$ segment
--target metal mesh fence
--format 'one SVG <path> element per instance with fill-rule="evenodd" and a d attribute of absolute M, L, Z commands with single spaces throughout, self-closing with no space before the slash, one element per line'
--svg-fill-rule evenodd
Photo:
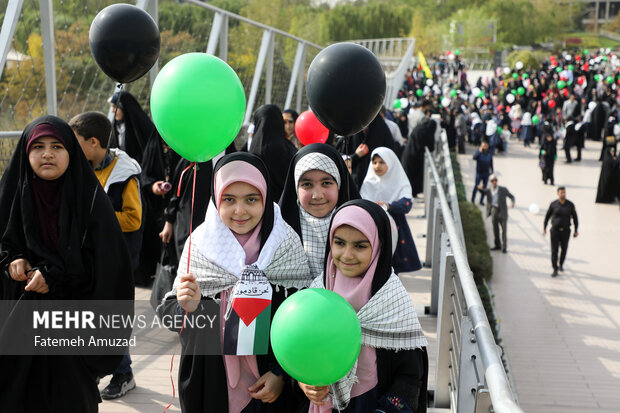
<path fill-rule="evenodd" d="M 53 0 L 58 116 L 67 120 L 81 112 L 94 110 L 107 113 L 109 109 L 107 100 L 114 91 L 115 83 L 100 70 L 91 55 L 88 36 L 90 24 L 100 10 L 118 1 L 108 0 Z M 41 31 L 41 19 L 38 0 L 24 0 L 5 68 L 0 79 L 0 131 L 20 131 L 33 119 L 47 113 L 44 55 Z M 161 44 L 160 58 L 157 64 L 160 68 L 176 56 L 190 52 L 205 52 L 215 12 L 193 4 L 181 3 L 174 0 L 158 0 L 158 9 Z M 249 97 L 264 29 L 230 17 L 228 25 L 228 62 L 238 75 Z M 276 33 L 274 37 L 271 102 L 284 109 L 298 41 Z M 149 104 L 151 80 L 148 74 L 135 82 L 125 85 L 125 90 L 133 94 L 149 114 L 150 110 Z M 0 172 L 13 152 L 15 138 L 0 138 Z M 256 109 L 267 101 L 266 92 L 267 61 L 263 70 L 254 107 Z M 307 46 L 303 70 L 304 78 L 310 63 L 319 50 Z M 0 21 L 3 21 L 8 0 L 0 0 Z M 308 108 L 304 87 L 302 88 L 302 111 Z M 291 106 L 295 107 L 298 98 L 296 87 Z"/>

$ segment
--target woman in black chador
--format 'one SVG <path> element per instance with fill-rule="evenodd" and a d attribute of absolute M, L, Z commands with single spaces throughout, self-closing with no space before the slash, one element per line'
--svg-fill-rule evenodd
<path fill-rule="evenodd" d="M 620 199 L 620 162 L 616 153 L 615 148 L 607 148 L 603 158 L 596 199 L 596 203 L 613 203 L 616 197 Z"/>
<path fill-rule="evenodd" d="M 410 182 L 412 190 L 412 194 L 414 198 L 420 193 L 424 191 L 423 185 L 424 181 L 424 158 L 425 148 L 428 147 L 430 152 L 434 151 L 435 145 L 435 133 L 438 125 L 435 121 L 428 118 L 425 118 L 413 129 L 401 157 L 401 162 Z"/>
<path fill-rule="evenodd" d="M 127 92 L 117 92 L 110 100 L 115 113 L 114 129 L 118 146 L 139 162 L 142 170 L 140 177 L 141 192 L 143 209 L 143 233 L 140 266 L 136 275 L 136 283 L 147 284 L 150 276 L 154 274 L 157 261 L 160 257 L 161 244 L 159 238 L 159 234 L 164 224 L 164 209 L 167 204 L 171 194 L 162 184 L 171 181 L 173 172 L 180 158 L 162 139 L 156 129 L 154 124 L 133 96 Z"/>
<path fill-rule="evenodd" d="M 0 322 L 0 343 L 14 340 L 24 326 L 15 324 L 14 314 L 24 311 L 23 306 L 34 300 L 133 300 L 134 294 L 130 260 L 118 221 L 107 196 L 93 172 L 68 124 L 55 116 L 43 116 L 26 126 L 0 184 L 0 296 L 2 307 Z M 33 355 L 12 356 L 0 350 L 0 365 L 5 373 L 0 376 L 0 403 L 3 411 L 20 412 L 96 412 L 100 399 L 95 378 L 111 374 L 117 368 L 122 356 L 67 356 Z"/>
<path fill-rule="evenodd" d="M 268 104 L 258 108 L 254 114 L 254 122 L 255 128 L 249 152 L 258 155 L 266 164 L 269 172 L 270 186 L 274 199 L 279 200 L 283 190 L 287 172 L 290 162 L 297 150 L 295 146 L 286 137 L 282 112 L 276 105 Z"/>
<path fill-rule="evenodd" d="M 557 153 L 556 142 L 551 134 L 546 134 L 545 139 L 542 144 L 540 149 L 539 156 L 539 165 L 542 171 L 542 180 L 546 185 L 549 180 L 551 185 L 554 185 L 554 164 L 557 157 Z"/>

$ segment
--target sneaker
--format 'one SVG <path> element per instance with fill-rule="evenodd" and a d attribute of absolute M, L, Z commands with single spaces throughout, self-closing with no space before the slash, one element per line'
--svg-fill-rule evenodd
<path fill-rule="evenodd" d="M 557 277 L 558 275 L 557 269 L 556 271 L 555 269 L 551 275 L 551 277 Z"/>
<path fill-rule="evenodd" d="M 100 392 L 101 397 L 106 400 L 115 399 L 124 396 L 128 392 L 136 387 L 136 384 L 132 372 L 124 374 L 114 374 L 111 379 L 109 384 Z"/>

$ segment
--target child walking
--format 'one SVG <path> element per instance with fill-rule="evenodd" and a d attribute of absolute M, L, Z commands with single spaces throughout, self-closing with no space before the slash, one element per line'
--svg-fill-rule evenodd
<path fill-rule="evenodd" d="M 188 240 L 183 251 L 174 285 L 158 309 L 159 314 L 178 314 L 201 311 L 200 301 L 211 300 L 219 304 L 222 328 L 220 336 L 223 355 L 197 355 L 189 340 L 183 336 L 192 332 L 187 329 L 182 330 L 181 339 L 183 347 L 179 371 L 179 392 L 182 411 L 187 412 L 289 412 L 290 387 L 285 386 L 285 375 L 274 356 L 268 341 L 259 343 L 255 341 L 252 348 L 263 347 L 265 351 L 241 352 L 241 333 L 237 337 L 231 323 L 237 321 L 236 328 L 241 329 L 243 324 L 256 329 L 255 340 L 268 339 L 269 331 L 258 331 L 256 320 L 265 315 L 270 320 L 289 290 L 307 287 L 311 280 L 306 254 L 296 233 L 283 220 L 278 206 L 272 200 L 266 166 L 258 156 L 247 153 L 234 153 L 223 157 L 215 166 L 211 201 L 208 207 L 205 220 L 192 234 L 191 248 Z M 239 296 L 237 286 L 250 279 L 259 281 L 268 286 L 271 305 L 253 320 L 248 319 L 246 314 L 231 305 Z M 231 351 L 233 340 L 239 340 Z M 187 263 L 191 249 L 189 268 Z"/>
<path fill-rule="evenodd" d="M 361 188 L 361 198 L 375 202 L 386 210 L 395 221 L 398 231 L 398 241 L 392 263 L 396 274 L 419 270 L 421 266 L 416 247 L 405 215 L 412 209 L 412 192 L 409 180 L 395 153 L 388 148 L 380 147 L 373 151 L 369 168 Z"/>
<path fill-rule="evenodd" d="M 375 203 L 365 200 L 354 200 L 345 204 L 336 211 L 329 229 L 328 255 L 324 275 L 315 279 L 311 287 L 328 289 L 342 295 L 356 311 L 362 328 L 362 347 L 356 364 L 346 376 L 331 386 L 319 387 L 298 383 L 309 401 L 308 413 L 318 413 L 337 411 L 348 413 L 383 411 L 390 412 L 426 412 L 426 394 L 428 370 L 427 342 L 422 331 L 411 299 L 400 280 L 393 272 L 391 266 L 391 240 L 389 218 L 383 209 Z"/>
<path fill-rule="evenodd" d="M 106 116 L 99 112 L 84 112 L 71 119 L 69 123 L 84 154 L 94 170 L 99 182 L 110 199 L 125 239 L 132 262 L 132 271 L 136 271 L 138 266 L 142 241 L 142 208 L 139 179 L 141 168 L 137 161 L 131 158 L 123 151 L 117 148 L 107 150 L 109 140 L 111 135 L 112 125 Z M 136 387 L 131 365 L 132 361 L 127 347 L 126 353 L 118 368 L 114 373 L 109 383 L 101 392 L 101 398 L 106 399 L 113 399 L 121 397 Z"/>
<path fill-rule="evenodd" d="M 134 291 L 130 259 L 119 224 L 108 198 L 83 154 L 72 130 L 66 122 L 54 116 L 44 116 L 36 119 L 25 128 L 0 183 L 0 268 L 10 277 L 0 276 L 0 300 L 10 300 L 16 310 L 19 302 L 45 300 L 116 300 L 134 300 Z M 96 381 L 97 377 L 111 374 L 119 365 L 122 356 L 72 355 L 68 356 L 36 355 L 15 356 L 0 354 L 0 364 L 7 373 L 0 377 L 0 403 L 7 412 L 97 412 L 100 399 Z M 0 324 L 0 340 L 12 339 L 23 326 L 14 324 L 10 316 Z"/>

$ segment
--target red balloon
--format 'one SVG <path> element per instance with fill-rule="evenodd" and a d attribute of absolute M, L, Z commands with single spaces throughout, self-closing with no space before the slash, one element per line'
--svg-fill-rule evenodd
<path fill-rule="evenodd" d="M 582 58 L 578 55 L 577 56 L 576 54 L 575 59 L 578 63 L 581 59 Z"/>
<path fill-rule="evenodd" d="M 316 117 L 312 111 L 306 111 L 301 113 L 295 124 L 295 134 L 299 140 L 304 145 L 308 145 L 312 143 L 325 143 L 329 135 L 329 131 Z"/>
<path fill-rule="evenodd" d="M 577 83 L 580 85 L 582 85 L 585 81 L 585 77 L 583 76 L 579 76 L 577 79 Z"/>
<path fill-rule="evenodd" d="M 556 105 L 556 104 L 555 100 L 549 100 L 547 104 L 549 108 L 553 109 Z"/>
<path fill-rule="evenodd" d="M 560 76 L 560 80 L 565 81 L 566 81 L 569 79 L 565 76 Z"/>

